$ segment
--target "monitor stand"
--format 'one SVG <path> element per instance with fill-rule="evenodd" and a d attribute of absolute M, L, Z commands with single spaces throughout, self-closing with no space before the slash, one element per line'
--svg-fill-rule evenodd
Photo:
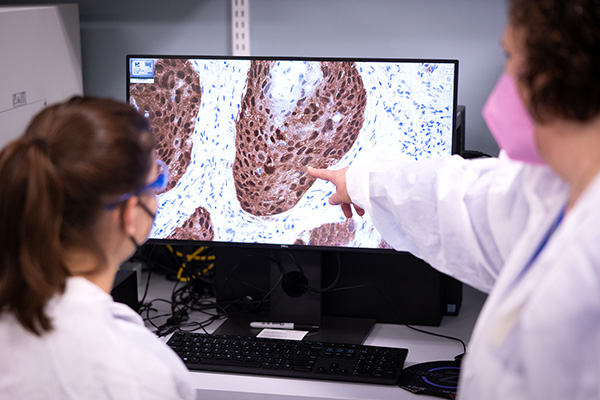
<path fill-rule="evenodd" d="M 270 281 L 272 289 L 270 305 L 270 321 L 275 322 L 292 322 L 296 324 L 321 326 L 321 281 L 322 253 L 317 251 L 298 251 L 294 253 L 290 250 L 284 251 L 273 251 L 271 256 L 270 275 Z"/>
<path fill-rule="evenodd" d="M 358 345 L 363 344 L 375 325 L 375 319 L 328 316 L 324 315 L 322 318 L 322 323 L 319 330 L 315 331 L 309 331 L 303 340 L 308 340 L 339 343 L 356 344 Z M 250 322 L 268 320 L 270 313 L 238 313 L 227 318 L 227 320 L 214 331 L 214 334 L 221 334 L 247 336 L 257 336 L 263 329 L 250 328 Z"/>
<path fill-rule="evenodd" d="M 270 312 L 241 313 L 232 315 L 214 332 L 218 334 L 227 334 L 253 336 L 257 335 L 262 329 L 251 328 L 249 323 L 254 321 L 269 322 L 292 322 L 296 324 L 320 326 L 318 330 L 309 332 L 304 339 L 343 343 L 362 344 L 372 329 L 376 319 L 326 316 L 322 315 L 321 299 L 322 285 L 322 268 L 335 260 L 333 254 L 319 251 L 294 251 L 287 249 L 277 249 L 270 252 L 270 283 L 272 290 L 270 297 Z"/>

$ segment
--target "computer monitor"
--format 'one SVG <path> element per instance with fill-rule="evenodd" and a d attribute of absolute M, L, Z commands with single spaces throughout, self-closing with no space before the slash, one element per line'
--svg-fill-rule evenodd
<path fill-rule="evenodd" d="M 302 297 L 294 290 L 319 286 L 319 280 L 305 275 L 319 275 L 323 253 L 344 251 L 393 252 L 375 228 L 369 216 L 346 219 L 339 208 L 328 205 L 328 199 L 335 189 L 332 184 L 309 177 L 306 167 L 339 169 L 370 153 L 393 150 L 415 159 L 449 156 L 457 152 L 462 139 L 456 133 L 458 60 L 334 58 L 128 55 L 127 60 L 127 100 L 150 119 L 157 142 L 157 156 L 170 167 L 170 182 L 165 192 L 158 195 L 159 207 L 150 236 L 151 241 L 201 244 L 272 251 L 276 260 L 275 277 L 283 275 L 284 292 L 292 285 L 291 297 Z M 276 253 L 286 251 L 287 268 Z M 284 304 L 282 312 L 289 313 L 291 308 Z"/>

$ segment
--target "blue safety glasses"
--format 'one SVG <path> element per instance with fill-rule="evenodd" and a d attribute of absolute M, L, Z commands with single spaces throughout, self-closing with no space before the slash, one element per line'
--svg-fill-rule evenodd
<path fill-rule="evenodd" d="M 126 193 L 118 197 L 116 201 L 106 206 L 106 209 L 110 210 L 113 209 L 123 202 L 133 197 L 138 196 L 144 193 L 150 192 L 159 193 L 165 190 L 168 184 L 169 178 L 169 171 L 168 167 L 164 162 L 160 160 L 155 160 L 159 168 L 157 178 L 152 182 L 138 189 L 131 192 Z"/>

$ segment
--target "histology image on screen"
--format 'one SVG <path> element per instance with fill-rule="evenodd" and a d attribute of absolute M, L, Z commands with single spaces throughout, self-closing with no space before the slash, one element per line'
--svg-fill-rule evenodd
<path fill-rule="evenodd" d="M 329 61 L 256 59 L 157 58 L 132 60 L 131 71 L 140 71 L 140 76 L 130 73 L 129 101 L 150 119 L 157 142 L 157 156 L 170 167 L 170 181 L 166 191 L 159 195 L 159 208 L 150 238 L 228 242 L 372 248 L 389 248 L 374 227 L 368 215 L 346 219 L 339 208 L 327 204 L 335 188 L 331 183 L 309 177 L 306 167 L 338 169 L 365 155 L 392 150 L 416 159 L 451 155 L 455 72 L 453 63 L 333 60 Z"/>

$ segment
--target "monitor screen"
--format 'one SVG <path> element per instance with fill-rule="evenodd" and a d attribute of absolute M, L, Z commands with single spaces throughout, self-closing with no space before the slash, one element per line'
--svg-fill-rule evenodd
<path fill-rule="evenodd" d="M 157 156 L 170 167 L 170 181 L 166 191 L 158 195 L 159 207 L 149 239 L 202 242 L 231 245 L 314 246 L 321 248 L 389 249 L 368 216 L 346 219 L 339 208 L 327 204 L 335 188 L 331 183 L 309 177 L 306 167 L 339 169 L 370 153 L 392 150 L 415 159 L 450 156 L 456 149 L 454 132 L 457 92 L 458 61 L 454 60 L 271 58 L 259 57 L 147 56 L 127 56 L 127 100 L 150 119 L 157 142 Z"/>

